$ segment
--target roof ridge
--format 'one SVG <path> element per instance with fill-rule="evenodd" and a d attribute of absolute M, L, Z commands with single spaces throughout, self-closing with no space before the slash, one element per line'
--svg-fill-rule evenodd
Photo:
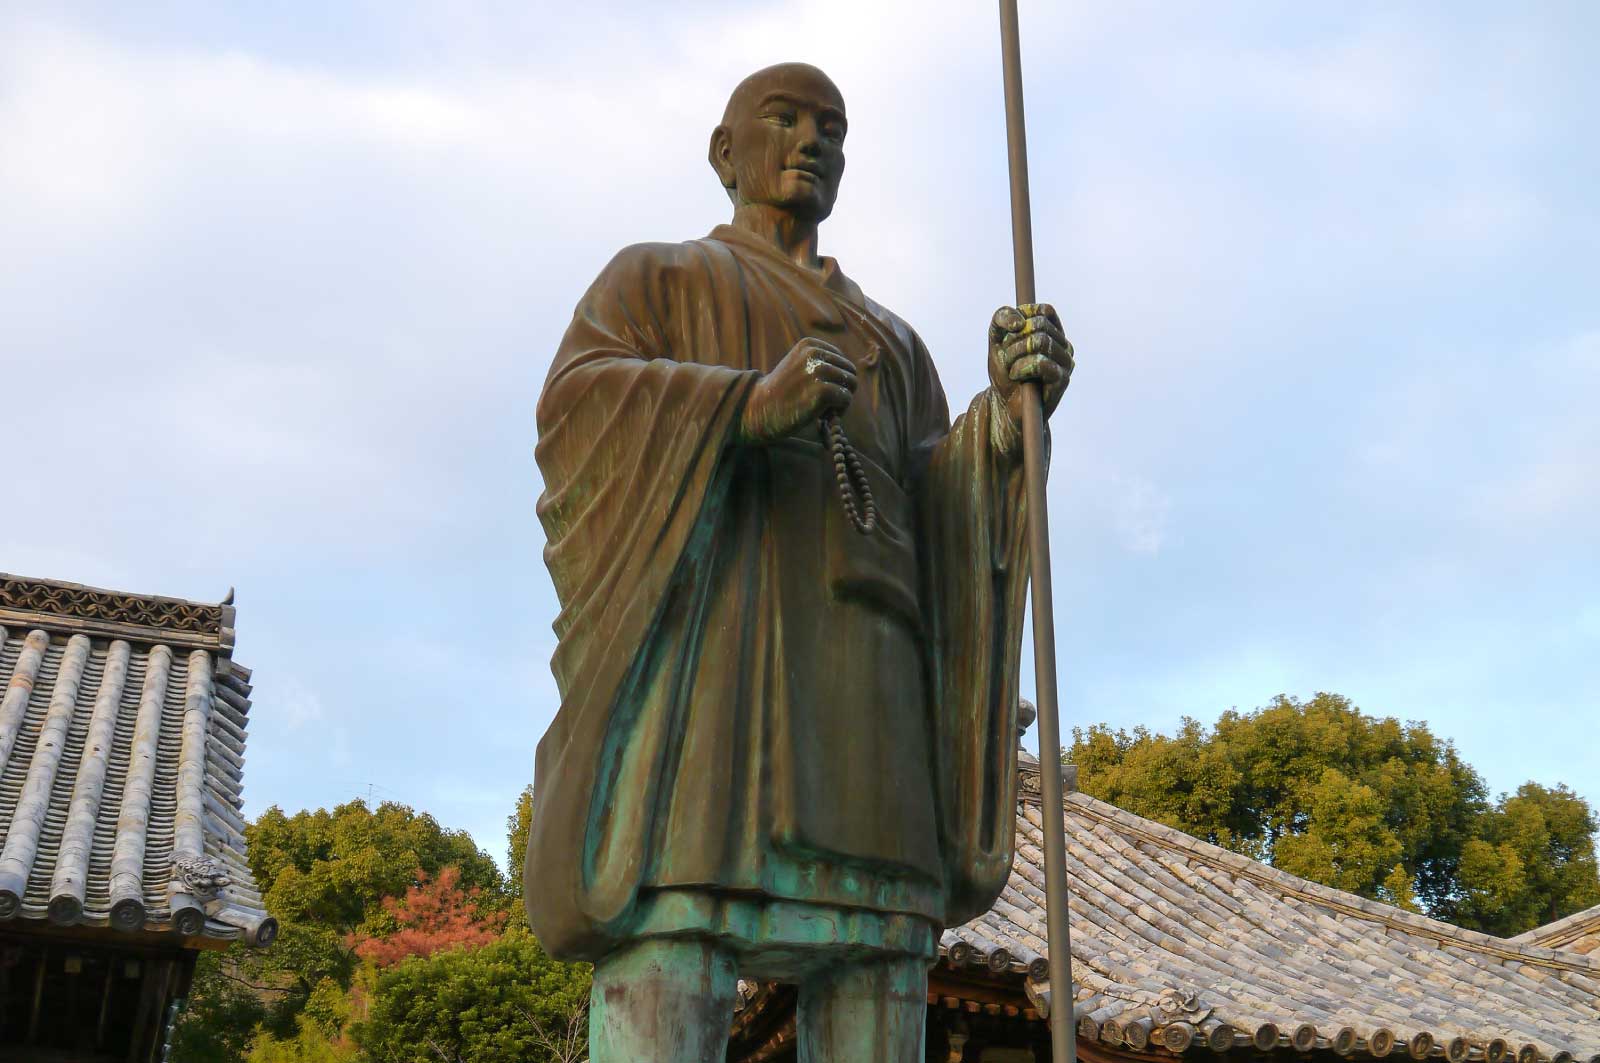
<path fill-rule="evenodd" d="M 1568 944 L 1592 930 L 1600 931 L 1600 903 L 1589 908 L 1578 911 L 1505 940 L 1514 943 L 1556 947 Z"/>
<path fill-rule="evenodd" d="M 140 643 L 123 635 L 96 639 L 80 628 L 64 639 L 33 624 L 16 631 L 0 624 L 0 678 L 7 692 L 0 704 L 0 829 L 0 928 L 13 919 L 54 926 L 174 933 L 180 937 L 270 943 L 278 930 L 249 869 L 241 795 L 251 687 L 216 650 L 200 645 L 174 650 L 175 637 Z"/>
<path fill-rule="evenodd" d="M 1600 974 L 1600 956 L 1588 957 L 1524 941 L 1495 937 L 1307 880 L 1123 809 L 1077 790 L 1064 795 L 1067 801 L 1088 815 L 1161 845 L 1176 846 L 1213 865 L 1242 875 L 1268 888 L 1407 932 L 1429 936 L 1456 946 L 1506 959 L 1589 974 Z"/>
<path fill-rule="evenodd" d="M 229 599 L 219 603 L 205 603 L 163 596 L 137 594 L 63 581 L 29 577 L 0 572 L 0 624 L 71 634 L 85 634 L 210 650 L 227 659 L 233 650 L 236 610 Z"/>

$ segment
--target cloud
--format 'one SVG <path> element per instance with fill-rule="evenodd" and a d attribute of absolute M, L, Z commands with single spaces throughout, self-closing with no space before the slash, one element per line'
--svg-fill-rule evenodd
<path fill-rule="evenodd" d="M 1168 541 L 1172 498 L 1155 484 L 1138 475 L 1106 471 L 1097 478 L 1096 486 L 1103 510 L 1100 517 L 1123 549 L 1137 555 L 1156 555 Z"/>
<path fill-rule="evenodd" d="M 319 725 L 325 720 L 326 714 L 321 697 L 313 691 L 302 686 L 291 678 L 277 684 L 277 696 L 274 701 L 274 711 L 283 726 L 289 731 L 300 731 L 308 725 Z"/>
<path fill-rule="evenodd" d="M 331 802 L 375 779 L 498 847 L 497 788 L 508 811 L 558 699 L 548 668 L 555 601 L 540 560 L 531 410 L 550 356 L 584 286 L 620 245 L 703 234 L 728 211 L 704 161 L 705 140 L 732 83 L 759 64 L 801 56 L 828 68 L 851 104 L 850 170 L 824 245 L 871 294 L 917 324 L 956 407 L 984 381 L 983 323 L 1012 294 L 1001 97 L 992 8 L 815 0 L 796 4 L 426 8 L 283 9 L 0 13 L 0 235 L 15 268 L 0 272 L 0 355 L 12 443 L 0 568 L 212 600 L 239 585 L 241 659 L 257 670 L 250 773 L 252 802 Z M 1591 475 L 1600 445 L 1586 403 L 1600 371 L 1590 265 L 1600 226 L 1593 200 L 1594 147 L 1573 134 L 1597 99 L 1584 16 L 1484 7 L 1463 15 L 1351 5 L 1317 16 L 1269 5 L 1187 9 L 1130 4 L 1030 7 L 1023 27 L 1040 294 L 1062 310 L 1081 360 L 1053 429 L 1052 518 L 1065 667 L 1063 701 L 1081 721 L 1157 722 L 1329 686 L 1403 716 L 1435 714 L 1436 731 L 1473 736 L 1469 756 L 1501 759 L 1485 727 L 1518 698 L 1553 707 L 1558 676 L 1581 705 L 1593 674 L 1552 632 L 1579 630 L 1600 513 Z M 1561 761 L 1529 745 L 1516 754 L 1530 772 Z"/>
<path fill-rule="evenodd" d="M 1502 439 L 1503 467 L 1473 489 L 1468 506 L 1478 521 L 1500 533 L 1532 542 L 1558 528 L 1593 526 L 1600 522 L 1600 481 L 1594 473 L 1600 466 L 1600 419 L 1596 418 L 1591 397 L 1600 392 L 1600 331 L 1587 331 L 1544 349 L 1531 351 L 1524 357 L 1511 360 L 1508 369 L 1535 380 L 1537 389 L 1518 413 L 1515 428 L 1490 421 L 1487 429 Z M 1472 429 L 1482 432 L 1486 426 L 1478 423 Z"/>

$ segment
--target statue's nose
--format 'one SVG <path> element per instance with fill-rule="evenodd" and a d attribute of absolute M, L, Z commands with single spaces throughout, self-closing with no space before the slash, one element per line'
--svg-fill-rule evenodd
<path fill-rule="evenodd" d="M 821 151 L 821 136 L 817 121 L 812 116 L 805 116 L 797 123 L 798 151 L 808 155 L 818 155 Z"/>

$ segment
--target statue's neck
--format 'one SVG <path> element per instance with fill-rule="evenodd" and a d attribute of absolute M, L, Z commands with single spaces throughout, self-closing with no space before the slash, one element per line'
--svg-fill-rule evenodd
<path fill-rule="evenodd" d="M 744 203 L 736 207 L 732 225 L 753 235 L 772 246 L 781 254 L 802 267 L 813 270 L 822 270 L 823 264 L 818 252 L 818 224 L 771 205 Z"/>

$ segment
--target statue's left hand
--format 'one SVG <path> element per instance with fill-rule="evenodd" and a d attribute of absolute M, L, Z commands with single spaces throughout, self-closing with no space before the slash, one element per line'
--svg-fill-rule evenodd
<path fill-rule="evenodd" d="M 1001 307 L 993 316 L 989 332 L 989 371 L 992 386 L 1004 398 L 1013 423 L 1020 424 L 1022 413 L 1022 384 L 1035 381 L 1041 386 L 1045 417 L 1049 416 L 1058 404 L 1068 385 L 1075 364 L 1073 347 L 1066 338 L 1055 310 L 1048 304 L 1024 304 L 1019 307 Z"/>

